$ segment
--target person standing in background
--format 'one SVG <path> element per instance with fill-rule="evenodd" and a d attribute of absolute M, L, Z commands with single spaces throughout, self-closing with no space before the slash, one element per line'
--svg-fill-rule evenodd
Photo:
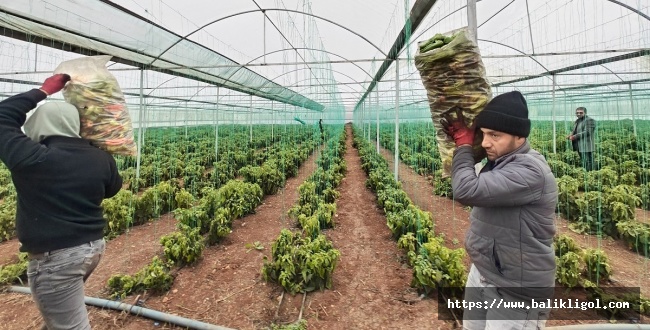
<path fill-rule="evenodd" d="M 576 110 L 576 120 L 571 134 L 567 136 L 567 139 L 572 141 L 572 146 L 574 151 L 579 153 L 581 164 L 586 171 L 590 171 L 594 170 L 594 158 L 593 153 L 595 148 L 594 145 L 594 139 L 596 124 L 595 120 L 586 115 L 587 111 L 585 107 L 578 107 Z"/>

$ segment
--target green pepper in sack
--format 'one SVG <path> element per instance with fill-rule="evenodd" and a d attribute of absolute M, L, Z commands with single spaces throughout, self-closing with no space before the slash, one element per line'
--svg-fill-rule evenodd
<path fill-rule="evenodd" d="M 468 36 L 466 27 L 446 34 L 437 34 L 429 40 L 419 43 L 418 50 L 414 58 L 416 67 L 419 72 L 426 91 L 443 168 L 442 169 L 443 177 L 450 176 L 453 153 L 455 149 L 455 142 L 443 132 L 440 122 L 442 114 L 455 107 L 460 107 L 469 127 L 476 116 L 485 106 L 492 97 L 491 88 L 485 76 L 485 70 L 478 47 Z M 474 155 L 477 162 L 485 158 L 485 152 L 481 146 L 482 135 L 479 130 L 476 135 L 474 146 Z"/>
<path fill-rule="evenodd" d="M 129 115 L 124 96 L 116 79 L 106 68 L 106 64 L 112 57 L 103 55 L 78 58 L 63 62 L 57 67 L 54 73 L 65 73 L 71 76 L 71 79 L 62 92 L 66 102 L 74 105 L 80 113 L 81 130 L 80 136 L 91 141 L 92 144 L 112 154 L 127 155 L 133 156 L 137 154 L 137 148 L 135 143 L 131 119 Z"/>

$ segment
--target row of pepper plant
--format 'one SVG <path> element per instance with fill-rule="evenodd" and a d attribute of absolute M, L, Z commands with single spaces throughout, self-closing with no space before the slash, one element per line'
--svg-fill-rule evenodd
<path fill-rule="evenodd" d="M 262 271 L 263 278 L 268 281 L 278 283 L 286 291 L 292 294 L 305 293 L 332 287 L 332 275 L 337 263 L 340 253 L 321 231 L 325 229 L 334 227 L 334 216 L 336 212 L 336 199 L 341 195 L 336 189 L 342 181 L 347 168 L 343 157 L 346 150 L 345 142 L 346 138 L 345 131 L 333 134 L 321 151 L 316 163 L 317 167 L 308 179 L 299 186 L 299 200 L 288 212 L 291 219 L 295 220 L 300 230 L 283 229 L 272 245 L 271 258 L 265 256 Z"/>
<path fill-rule="evenodd" d="M 596 133 L 595 170 L 586 172 L 581 165 L 578 154 L 572 150 L 571 143 L 562 135 L 557 135 L 554 146 L 552 122 L 535 121 L 529 139 L 532 147 L 544 154 L 558 182 L 559 191 L 558 213 L 571 222 L 570 228 L 579 233 L 604 235 L 625 240 L 631 249 L 644 256 L 650 256 L 650 225 L 642 219 L 636 219 L 636 208 L 650 210 L 650 133 L 650 121 L 636 121 L 637 132 L 635 136 L 631 122 L 621 121 L 599 121 Z M 450 179 L 441 177 L 440 162 L 435 139 L 434 129 L 430 123 L 406 123 L 400 125 L 399 159 L 420 174 L 425 175 L 434 186 L 434 191 L 437 195 L 453 198 Z M 380 126 L 380 142 L 383 147 L 394 152 L 394 127 L 387 124 Z M 570 123 L 566 123 L 564 130 L 569 129 Z M 562 126 L 561 122 L 556 124 Z"/>
<path fill-rule="evenodd" d="M 397 242 L 398 246 L 406 252 L 409 265 L 413 268 L 413 277 L 411 285 L 429 294 L 432 290 L 436 290 L 451 297 L 462 298 L 467 275 L 467 271 L 463 262 L 465 252 L 463 248 L 451 249 L 446 247 L 444 237 L 435 233 L 435 225 L 431 213 L 421 210 L 409 199 L 400 182 L 395 179 L 389 168 L 388 163 L 362 135 L 360 131 L 355 128 L 354 144 L 359 151 L 363 169 L 368 176 L 366 186 L 376 193 L 378 204 L 386 214 L 387 224 Z"/>
<path fill-rule="evenodd" d="M 634 220 L 636 206 L 648 210 L 648 180 L 650 172 L 647 167 L 648 161 L 649 140 L 647 136 L 637 139 L 632 133 L 631 126 L 621 130 L 621 123 L 605 123 L 598 129 L 602 143 L 597 144 L 601 149 L 596 157 L 598 171 L 587 172 L 581 167 L 578 155 L 570 149 L 570 144 L 562 139 L 556 141 L 557 153 L 552 153 L 552 123 L 538 123 L 530 139 L 533 147 L 545 154 L 557 179 L 560 190 L 558 212 L 571 221 L 570 227 L 575 231 L 581 233 L 601 234 L 605 231 L 609 236 L 625 238 L 631 248 L 647 256 L 648 224 Z M 635 295 L 618 295 L 607 292 L 600 285 L 608 280 L 612 272 L 608 257 L 602 249 L 579 249 L 575 243 L 568 244 L 569 237 L 563 235 L 555 238 L 557 264 L 556 277 L 558 284 L 570 288 L 578 286 L 586 290 L 591 301 L 629 301 L 637 312 L 648 313 L 649 309 L 648 299 Z M 429 161 L 421 154 L 433 152 L 436 156 L 435 138 L 430 124 L 402 124 L 399 131 L 407 133 L 400 137 L 400 159 L 421 175 L 433 173 L 437 178 L 428 180 L 435 185 L 434 193 L 453 199 L 450 182 L 439 178 L 440 171 L 436 169 L 437 160 Z M 390 150 L 394 149 L 394 136 L 390 136 L 392 126 L 385 126 L 386 130 L 380 144 Z M 606 310 L 606 316 L 612 318 L 622 316 L 619 310 Z M 625 148 L 625 152 L 616 152 L 614 146 Z M 566 245 L 574 246 L 573 250 L 567 250 Z M 434 169 L 426 171 L 432 164 Z M 577 178 L 583 178 L 582 184 Z"/>
<path fill-rule="evenodd" d="M 146 291 L 156 294 L 164 293 L 170 289 L 173 284 L 173 271 L 178 268 L 194 264 L 200 260 L 205 247 L 216 244 L 232 232 L 232 225 L 235 220 L 254 212 L 255 208 L 261 204 L 264 195 L 273 194 L 285 183 L 287 178 L 295 175 L 299 166 L 306 160 L 318 143 L 313 140 L 307 140 L 302 143 L 293 142 L 281 143 L 268 148 L 264 162 L 259 165 L 247 165 L 240 168 L 238 173 L 243 179 L 232 179 L 218 189 L 208 186 L 203 186 L 197 202 L 190 202 L 188 206 L 175 209 L 174 215 L 178 222 L 176 231 L 162 237 L 159 241 L 163 247 L 163 258 L 155 256 L 151 263 L 143 268 L 134 275 L 122 274 L 113 275 L 108 281 L 107 285 L 112 297 L 123 298 L 130 294 Z"/>
<path fill-rule="evenodd" d="M 178 208 L 189 208 L 206 192 L 217 189 L 238 175 L 238 170 L 250 164 L 262 164 L 268 157 L 277 153 L 280 145 L 286 144 L 279 164 L 284 172 L 292 176 L 300 162 L 294 159 L 304 158 L 313 148 L 306 150 L 295 148 L 296 144 L 303 141 L 309 142 L 314 135 L 313 128 L 294 125 L 283 130 L 290 130 L 290 134 L 277 134 L 281 129 L 279 125 L 275 127 L 276 134 L 273 134 L 270 125 L 256 125 L 256 131 L 251 142 L 248 132 L 248 127 L 224 126 L 219 129 L 219 153 L 215 154 L 215 136 L 213 127 L 172 128 L 155 128 L 146 130 L 146 144 L 141 145 L 141 170 L 139 179 L 136 183 L 136 157 L 115 156 L 119 169 L 124 181 L 124 188 L 114 197 L 103 201 L 104 217 L 108 220 L 104 232 L 105 239 L 113 239 L 133 227 L 157 219 L 162 215 Z M 0 189 L 0 229 L 6 234 L 3 238 L 7 240 L 15 237 L 15 189 L 11 183 L 9 171 L 0 163 L 0 181 L 4 183 Z M 24 254 L 19 252 L 16 263 L 0 266 L 0 283 L 15 283 L 24 279 L 27 261 Z M 254 150 L 240 147 L 253 146 Z M 211 166 L 207 163 L 214 160 Z"/>

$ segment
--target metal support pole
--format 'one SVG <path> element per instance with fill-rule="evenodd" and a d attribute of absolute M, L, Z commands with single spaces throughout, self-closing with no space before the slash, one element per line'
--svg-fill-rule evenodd
<path fill-rule="evenodd" d="M 198 127 L 200 124 L 202 116 L 199 116 L 199 114 L 198 110 L 195 110 L 194 114 L 195 120 L 194 127 Z"/>
<path fill-rule="evenodd" d="M 364 134 L 364 138 L 368 141 L 370 141 L 370 107 L 371 97 L 369 94 L 368 100 L 366 103 L 364 100 L 364 116 L 367 116 L 368 119 L 364 122 L 364 126 L 365 128 L 367 123 L 367 128 L 366 133 L 368 134 Z M 367 107 L 366 105 L 367 103 Z"/>
<path fill-rule="evenodd" d="M 35 62 L 34 68 L 34 72 L 37 72 L 38 55 L 38 44 L 35 44 L 35 51 L 34 64 Z"/>
<path fill-rule="evenodd" d="M 570 121 L 571 120 L 568 116 L 568 115 L 567 111 L 563 111 L 564 115 L 563 116 L 564 128 L 564 132 L 566 132 L 568 131 L 571 124 Z M 566 109 L 570 108 L 567 106 L 567 99 L 568 99 L 566 91 L 562 91 L 563 93 L 563 100 L 562 109 Z"/>
<path fill-rule="evenodd" d="M 215 158 L 217 162 L 218 160 L 219 140 L 219 134 L 218 130 L 219 126 L 219 119 L 218 106 L 220 89 L 217 85 L 216 98 L 217 102 L 216 103 L 216 110 L 215 112 L 216 116 L 215 137 Z"/>
<path fill-rule="evenodd" d="M 534 41 L 532 33 L 532 25 L 530 20 L 530 16 L 528 0 L 526 0 L 526 7 L 528 23 L 530 37 L 532 50 L 532 53 L 535 53 Z"/>
<path fill-rule="evenodd" d="M 253 134 L 252 127 L 252 95 L 250 95 L 249 112 L 249 129 L 250 143 L 254 142 L 253 141 L 253 137 L 252 132 Z"/>
<path fill-rule="evenodd" d="M 553 89 L 552 90 L 552 111 L 553 133 L 553 153 L 556 154 L 557 152 L 557 148 L 556 146 L 557 142 L 557 138 L 556 117 L 556 100 L 555 96 L 556 84 L 556 76 L 554 73 L 552 76 Z"/>
<path fill-rule="evenodd" d="M 476 4 L 476 0 L 467 0 L 467 9 L 468 27 L 468 31 L 470 35 L 471 40 L 472 40 L 477 44 L 478 35 L 477 34 L 477 19 Z"/>
<path fill-rule="evenodd" d="M 367 138 L 366 125 L 366 102 L 362 103 L 362 119 L 361 126 L 363 135 L 362 135 L 364 139 Z"/>
<path fill-rule="evenodd" d="M 633 129 L 633 133 L 635 137 L 637 136 L 636 123 L 634 104 L 632 90 L 631 84 L 632 83 L 628 84 L 630 97 L 630 102 L 632 119 Z"/>
<path fill-rule="evenodd" d="M 189 123 L 188 119 L 189 115 L 189 112 L 187 112 L 187 113 L 184 117 L 184 137 L 187 141 L 188 135 L 188 127 Z M 185 101 L 185 109 L 189 109 L 188 105 L 188 101 Z"/>
<path fill-rule="evenodd" d="M 362 105 L 362 125 L 363 137 L 366 138 L 367 136 L 367 130 L 366 126 L 367 118 L 367 104 L 364 102 Z"/>
<path fill-rule="evenodd" d="M 271 141 L 273 144 L 274 138 L 274 115 L 275 111 L 273 111 L 273 99 L 271 102 L 271 110 L 272 108 L 271 115 L 272 118 L 271 123 Z"/>
<path fill-rule="evenodd" d="M 144 127 L 143 123 L 145 119 L 144 116 L 144 102 L 143 87 L 144 71 L 142 68 L 140 71 L 140 96 L 139 94 L 140 99 L 138 131 L 137 155 L 136 160 L 136 176 L 135 181 L 136 189 L 140 189 L 139 185 L 141 157 L 143 141 L 143 127 Z"/>
<path fill-rule="evenodd" d="M 398 178 L 399 158 L 399 94 L 400 89 L 399 74 L 399 60 L 396 58 L 395 63 L 396 80 L 395 78 L 396 85 L 395 102 L 395 136 L 394 143 L 395 141 L 394 162 L 394 177 L 397 182 Z"/>
<path fill-rule="evenodd" d="M 371 142 L 370 141 L 371 131 L 371 123 L 370 108 L 371 110 L 370 104 L 370 100 L 369 98 L 366 111 L 367 119 L 366 121 L 367 125 L 367 141 Z"/>
<path fill-rule="evenodd" d="M 360 124 L 362 131 L 362 136 L 366 137 L 365 136 L 365 130 L 364 119 L 364 115 L 365 103 L 362 103 L 361 105 Z"/>
<path fill-rule="evenodd" d="M 372 126 L 372 120 L 370 116 L 370 96 L 368 99 L 368 110 L 366 110 L 368 113 L 368 142 L 370 142 L 370 130 L 372 129 L 371 124 Z"/>
<path fill-rule="evenodd" d="M 379 137 L 380 139 L 379 126 L 379 84 L 377 84 L 376 87 L 376 99 L 375 97 L 376 105 L 376 150 L 379 154 L 380 150 L 380 142 Z"/>

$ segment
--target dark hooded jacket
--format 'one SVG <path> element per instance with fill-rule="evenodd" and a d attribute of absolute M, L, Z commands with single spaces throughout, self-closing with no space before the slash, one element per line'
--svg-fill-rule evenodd
<path fill-rule="evenodd" d="M 47 96 L 42 91 L 35 89 L 0 101 L 0 159 L 10 170 L 17 194 L 16 227 L 18 238 L 21 243 L 20 250 L 24 252 L 39 253 L 75 246 L 102 238 L 105 225 L 101 205 L 102 199 L 114 196 L 121 189 L 122 183 L 115 161 L 111 155 L 79 137 L 79 115 L 74 106 L 66 103 L 46 103 L 37 109 L 26 124 L 26 114 Z M 20 130 L 25 123 L 25 133 Z"/>

